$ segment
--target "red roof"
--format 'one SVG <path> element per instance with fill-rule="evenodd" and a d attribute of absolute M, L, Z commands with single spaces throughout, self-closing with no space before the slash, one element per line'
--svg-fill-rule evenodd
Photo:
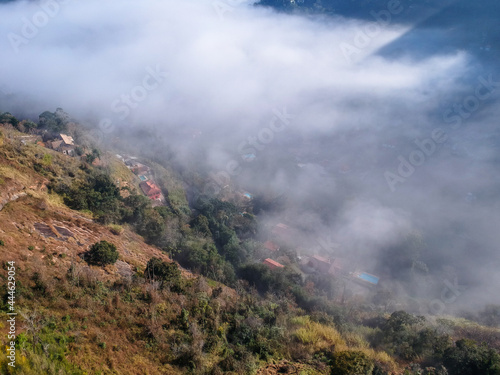
<path fill-rule="evenodd" d="M 276 268 L 284 268 L 284 265 L 281 264 L 269 258 L 265 259 L 262 263 L 270 267 L 271 269 Z"/>
<path fill-rule="evenodd" d="M 157 197 L 158 199 L 161 194 L 161 190 L 153 181 L 149 180 L 144 182 L 143 182 L 139 185 L 143 191 L 148 197 L 156 199 Z"/>
<path fill-rule="evenodd" d="M 280 247 L 271 241 L 267 241 L 264 243 L 264 247 L 269 250 L 272 251 L 278 251 Z"/>

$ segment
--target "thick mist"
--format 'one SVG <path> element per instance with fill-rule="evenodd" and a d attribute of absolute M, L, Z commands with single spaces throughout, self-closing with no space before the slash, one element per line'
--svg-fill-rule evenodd
<path fill-rule="evenodd" d="M 147 149 L 169 148 L 180 165 L 202 160 L 210 191 L 217 192 L 228 180 L 253 194 L 280 201 L 276 210 L 259 212 L 263 223 L 286 222 L 300 233 L 302 252 L 317 251 L 356 260 L 357 266 L 391 281 L 395 276 L 390 257 L 413 232 L 425 239 L 415 259 L 426 263 L 434 278 L 431 284 L 424 280 L 409 294 L 439 297 L 441 288 L 450 282 L 458 288 L 453 303 L 446 303 L 447 311 L 481 308 L 484 303 L 500 302 L 497 291 L 500 281 L 499 225 L 499 161 L 500 133 L 497 126 L 500 73 L 490 57 L 498 52 L 488 44 L 491 34 L 478 46 L 456 40 L 448 28 L 408 17 L 408 2 L 390 2 L 366 8 L 365 17 L 288 15 L 255 5 L 252 1 L 94 0 L 17 1 L 1 4 L 0 110 L 35 118 L 39 113 L 61 107 L 75 117 L 98 125 L 105 139 L 139 129 L 151 130 L 156 139 L 135 139 L 136 146 Z M 433 8 L 423 14 L 434 17 L 448 10 Z"/>

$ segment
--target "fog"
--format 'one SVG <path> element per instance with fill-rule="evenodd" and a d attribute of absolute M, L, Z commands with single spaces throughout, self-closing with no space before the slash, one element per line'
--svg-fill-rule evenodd
<path fill-rule="evenodd" d="M 327 16 L 283 13 L 245 1 L 159 0 L 18 1 L 1 4 L 0 47 L 0 110 L 35 119 L 43 111 L 61 107 L 74 117 L 100 127 L 103 142 L 139 129 L 148 129 L 156 136 L 132 141 L 144 149 L 170 149 L 177 164 L 188 168 L 198 161 L 212 190 L 219 191 L 228 180 L 249 192 L 272 199 L 280 196 L 283 202 L 274 212 L 260 211 L 261 222 L 284 222 L 302 233 L 300 246 L 306 250 L 321 239 L 320 251 L 357 259 L 358 266 L 389 281 L 393 275 L 387 250 L 398 246 L 411 233 L 420 233 L 425 241 L 419 260 L 425 262 L 436 279 L 461 285 L 456 299 L 446 305 L 447 312 L 478 308 L 485 303 L 500 302 L 497 290 L 500 280 L 498 173 L 500 136 L 497 126 L 500 75 L 494 62 L 499 46 L 488 44 L 498 36 L 497 30 L 471 30 L 463 18 L 440 23 L 440 15 L 450 16 L 454 8 L 420 6 L 422 11 L 412 19 L 407 2 L 392 6 L 359 8 L 356 15 L 339 13 Z M 432 293 L 439 299 L 440 287 L 433 284 L 432 291 L 405 291 L 413 295 Z M 334 250 L 324 243 L 337 243 L 340 249 Z M 462 36 L 478 33 L 477 39 Z M 253 153 L 251 161 L 242 157 Z"/>

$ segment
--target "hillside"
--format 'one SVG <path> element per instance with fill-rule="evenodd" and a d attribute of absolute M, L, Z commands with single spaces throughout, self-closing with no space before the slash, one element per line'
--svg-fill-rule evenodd
<path fill-rule="evenodd" d="M 109 150 L 101 149 L 98 165 L 85 158 L 66 155 L 19 131 L 4 114 L 0 143 L 0 261 L 4 270 L 0 273 L 0 329 L 7 333 L 9 316 L 8 269 L 15 261 L 16 356 L 15 367 L 10 366 L 5 352 L 0 359 L 0 369 L 6 374 L 281 374 L 498 374 L 500 370 L 500 329 L 450 317 L 415 316 L 402 311 L 388 311 L 383 292 L 368 288 L 367 297 L 354 296 L 349 298 L 339 292 L 342 277 L 328 278 L 316 274 L 303 281 L 291 248 L 284 246 L 273 257 L 287 265 L 280 269 L 270 268 L 259 257 L 270 256 L 256 238 L 257 219 L 249 202 L 237 193 L 227 197 L 199 199 L 193 212 L 188 208 L 179 175 L 172 168 L 145 159 L 166 198 L 167 202 L 153 202 L 138 192 L 138 177 Z M 101 241 L 115 245 L 119 259 L 106 265 L 92 263 L 88 250 Z M 2 342 L 7 351 L 10 342 L 2 333 Z M 281 225 L 282 234 L 288 232 L 287 225 Z M 115 184 L 127 187 L 120 190 Z"/>

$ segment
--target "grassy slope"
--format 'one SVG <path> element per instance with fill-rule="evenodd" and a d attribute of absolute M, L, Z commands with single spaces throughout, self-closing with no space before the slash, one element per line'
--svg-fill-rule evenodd
<path fill-rule="evenodd" d="M 0 148 L 0 173 L 1 177 L 0 194 L 8 191 L 12 193 L 23 192 L 28 195 L 6 205 L 0 213 L 0 238 L 5 243 L 0 248 L 0 264 L 15 260 L 17 269 L 17 280 L 23 285 L 16 301 L 19 310 L 27 314 L 37 312 L 57 321 L 63 316 L 78 317 L 68 330 L 67 335 L 77 336 L 82 341 L 67 352 L 69 359 L 94 373 L 96 366 L 117 371 L 123 374 L 143 373 L 137 370 L 139 365 L 154 368 L 159 366 L 142 354 L 140 345 L 126 342 L 124 330 L 105 324 L 106 319 L 118 318 L 115 312 L 103 310 L 111 298 L 119 302 L 118 294 L 111 293 L 107 288 L 103 288 L 102 300 L 97 300 L 84 293 L 83 300 L 74 300 L 82 290 L 67 290 L 72 287 L 66 281 L 66 275 L 72 263 L 79 272 L 82 285 L 86 284 L 99 295 L 99 284 L 122 283 L 138 269 L 143 270 L 148 260 L 154 256 L 168 261 L 168 257 L 156 248 L 145 244 L 142 238 L 127 228 L 117 237 L 108 228 L 94 223 L 85 215 L 66 208 L 58 195 L 48 193 L 44 185 L 45 177 L 33 171 L 33 164 L 39 161 L 37 155 L 52 154 L 52 162 L 50 166 L 58 176 L 66 176 L 70 170 L 78 177 L 78 162 L 37 145 L 29 145 L 18 148 L 14 140 Z M 104 268 L 88 267 L 81 257 L 90 245 L 101 240 L 106 240 L 116 244 L 120 255 L 119 263 Z M 28 289 L 37 286 L 32 276 L 39 273 L 44 291 L 38 295 Z M 45 237 L 35 229 L 35 223 L 44 223 L 52 229 L 52 234 Z M 100 337 L 106 337 L 106 350 L 92 343 Z M 66 228 L 74 235 L 69 237 L 62 236 L 55 226 Z M 114 360 L 109 362 L 109 351 L 123 348 L 113 354 Z M 5 327 L 6 315 L 2 314 L 0 329 Z M 7 272 L 2 269 L 0 275 L 4 285 Z M 24 331 L 22 322 L 18 322 L 18 333 Z M 121 174 L 127 179 L 131 179 L 122 170 Z M 184 271 L 185 276 L 192 277 L 188 272 Z M 14 137 L 16 133 L 12 131 L 10 135 Z M 68 293 L 74 297 L 68 299 Z"/>

